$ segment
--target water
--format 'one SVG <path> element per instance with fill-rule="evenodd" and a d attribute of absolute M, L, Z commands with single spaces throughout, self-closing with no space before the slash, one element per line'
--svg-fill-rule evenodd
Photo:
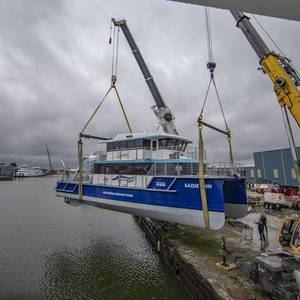
<path fill-rule="evenodd" d="M 164 265 L 130 215 L 113 212 L 88 206 L 72 207 L 65 204 L 62 198 L 56 198 L 54 189 L 56 177 L 45 177 L 9 182 L 0 182 L 0 299 L 8 300 L 13 299 L 31 300 L 36 299 L 173 299 L 187 299 L 187 296 L 175 278 Z"/>

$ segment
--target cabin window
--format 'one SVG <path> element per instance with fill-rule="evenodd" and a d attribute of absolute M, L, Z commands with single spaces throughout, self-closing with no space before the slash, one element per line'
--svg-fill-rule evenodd
<path fill-rule="evenodd" d="M 143 140 L 143 148 L 148 149 L 150 149 L 150 144 L 151 144 L 150 140 Z"/>
<path fill-rule="evenodd" d="M 156 151 L 157 149 L 157 141 L 155 140 L 153 141 L 152 142 L 152 151 Z"/>
<path fill-rule="evenodd" d="M 123 141 L 119 141 L 108 143 L 107 144 L 107 151 L 117 151 L 127 149 L 136 149 L 143 148 L 150 149 L 150 140 L 138 139 L 132 139 L 134 140 Z"/>
<path fill-rule="evenodd" d="M 254 169 L 250 169 L 250 177 L 253 178 L 255 177 L 254 173 Z"/>
<path fill-rule="evenodd" d="M 151 164 L 133 164 L 129 165 L 121 164 L 106 164 L 108 165 L 95 164 L 94 166 L 94 170 L 95 174 L 112 174 L 133 175 L 146 175 L 149 170 L 151 166 Z"/>
<path fill-rule="evenodd" d="M 165 138 L 167 139 L 160 139 L 159 142 L 159 148 L 176 150 L 180 151 L 184 151 L 186 146 L 186 142 L 180 140 Z"/>

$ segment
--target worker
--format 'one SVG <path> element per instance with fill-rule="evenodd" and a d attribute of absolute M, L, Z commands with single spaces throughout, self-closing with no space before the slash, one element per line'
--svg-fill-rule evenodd
<path fill-rule="evenodd" d="M 267 238 L 268 236 L 267 222 L 267 218 L 265 214 L 263 212 L 261 215 L 261 218 L 260 218 L 264 228 L 263 229 L 266 235 Z"/>
<path fill-rule="evenodd" d="M 260 236 L 260 240 L 265 241 L 264 226 L 264 225 L 261 220 L 261 216 L 256 223 L 258 226 L 258 231 Z"/>
<path fill-rule="evenodd" d="M 292 233 L 291 230 L 293 223 L 290 219 L 288 222 L 284 224 L 282 232 L 282 236 L 281 243 L 282 245 L 287 246 L 289 245 L 292 237 Z"/>
<path fill-rule="evenodd" d="M 177 164 L 175 168 L 175 169 L 177 176 L 181 176 L 180 175 L 182 171 L 182 166 Z"/>

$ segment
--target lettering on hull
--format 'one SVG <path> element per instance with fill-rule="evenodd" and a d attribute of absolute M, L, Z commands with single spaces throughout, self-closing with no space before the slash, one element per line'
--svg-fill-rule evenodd
<path fill-rule="evenodd" d="M 193 183 L 185 183 L 184 186 L 184 188 L 197 189 L 199 189 L 199 184 Z M 212 189 L 212 184 L 206 184 L 205 187 L 207 189 Z"/>

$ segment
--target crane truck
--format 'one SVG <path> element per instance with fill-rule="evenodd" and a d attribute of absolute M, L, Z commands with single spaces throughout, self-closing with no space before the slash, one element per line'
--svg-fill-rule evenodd
<path fill-rule="evenodd" d="M 178 132 L 176 128 L 174 120 L 175 118 L 172 112 L 167 106 L 164 101 L 150 72 L 138 47 L 137 46 L 135 41 L 127 25 L 127 21 L 125 19 L 117 20 L 113 17 L 112 20 L 113 24 L 121 29 L 129 45 L 141 71 L 151 93 L 156 104 L 156 105 L 152 106 L 152 109 L 157 117 L 162 128 L 165 133 L 174 134 L 178 135 Z"/>

